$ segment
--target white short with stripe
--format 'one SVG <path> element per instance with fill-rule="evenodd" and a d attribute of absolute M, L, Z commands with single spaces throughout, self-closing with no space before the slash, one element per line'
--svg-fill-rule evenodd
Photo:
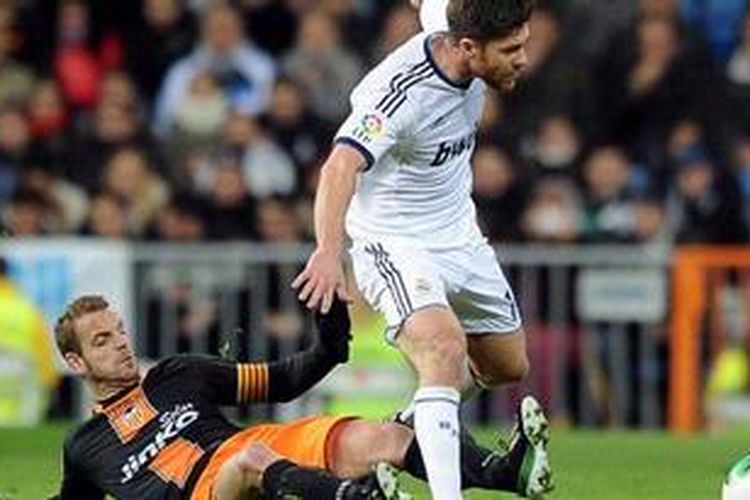
<path fill-rule="evenodd" d="M 459 248 L 435 250 L 409 244 L 403 240 L 396 242 L 355 240 L 350 249 L 355 278 L 359 291 L 372 307 L 384 315 L 387 323 L 386 337 L 392 343 L 405 321 L 414 312 L 433 305 L 449 306 L 458 318 L 466 334 L 510 333 L 521 327 L 521 318 L 514 295 L 499 265 L 494 251 L 487 243 L 480 241 Z"/>

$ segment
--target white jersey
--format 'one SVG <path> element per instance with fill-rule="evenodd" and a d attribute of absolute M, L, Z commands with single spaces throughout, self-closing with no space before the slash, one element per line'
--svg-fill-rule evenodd
<path fill-rule="evenodd" d="M 469 241 L 482 240 L 471 195 L 472 187 L 472 173 L 470 161 L 475 147 L 475 138 L 483 107 L 485 84 L 477 78 L 462 84 L 450 81 L 435 64 L 431 54 L 430 35 L 422 32 L 401 46 L 370 72 L 354 90 L 351 97 L 353 111 L 337 133 L 336 142 L 346 144 L 359 150 L 367 160 L 366 170 L 359 176 L 357 189 L 346 216 L 346 229 L 350 238 L 364 240 L 405 239 L 424 247 L 437 248 L 459 247 Z"/>

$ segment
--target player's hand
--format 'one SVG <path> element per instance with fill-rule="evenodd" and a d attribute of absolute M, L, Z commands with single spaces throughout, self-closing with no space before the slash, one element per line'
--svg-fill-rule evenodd
<path fill-rule="evenodd" d="M 328 312 L 335 296 L 346 302 L 350 301 L 345 286 L 345 278 L 340 253 L 319 248 L 318 247 L 309 259 L 303 272 L 296 277 L 291 286 L 299 292 L 298 297 L 311 310 L 318 309 L 324 314 Z"/>
<path fill-rule="evenodd" d="M 320 341 L 326 350 L 336 362 L 345 363 L 349 359 L 349 343 L 351 339 L 351 323 L 347 303 L 334 296 L 330 311 L 326 314 L 317 311 L 314 315 Z"/>

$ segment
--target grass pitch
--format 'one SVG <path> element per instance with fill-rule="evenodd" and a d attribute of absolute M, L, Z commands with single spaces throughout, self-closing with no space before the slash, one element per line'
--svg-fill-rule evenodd
<path fill-rule="evenodd" d="M 750 450 L 750 430 L 741 430 L 719 437 L 675 438 L 663 433 L 553 431 L 551 450 L 556 489 L 548 498 L 555 500 L 701 500 L 719 499 L 721 483 L 724 473 L 732 463 Z M 0 430 L 0 500 L 44 500 L 56 491 L 59 479 L 60 446 L 69 426 L 57 424 L 26 430 Z M 429 498 L 425 488 L 416 481 L 406 480 L 406 488 L 419 499 Z M 511 495 L 475 491 L 467 494 L 466 499 L 515 498 Z M 478 432 L 479 438 L 489 443 L 493 433 L 486 430 Z"/>

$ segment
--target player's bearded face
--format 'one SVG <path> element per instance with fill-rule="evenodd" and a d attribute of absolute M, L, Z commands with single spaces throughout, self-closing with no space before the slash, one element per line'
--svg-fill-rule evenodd
<path fill-rule="evenodd" d="M 518 79 L 528 65 L 528 61 L 525 49 L 525 45 L 530 37 L 528 23 L 507 37 L 501 39 L 493 40 L 478 45 L 474 55 L 470 60 L 470 65 L 473 75 L 483 80 L 487 85 L 504 93 L 510 92 L 515 86 Z"/>
<path fill-rule="evenodd" d="M 81 367 L 76 369 L 82 375 L 90 379 L 101 382 L 110 382 L 118 384 L 125 384 L 138 381 L 139 377 L 137 360 L 120 316 L 113 311 L 109 309 L 90 313 L 83 316 L 76 321 L 76 329 L 81 349 Z"/>

